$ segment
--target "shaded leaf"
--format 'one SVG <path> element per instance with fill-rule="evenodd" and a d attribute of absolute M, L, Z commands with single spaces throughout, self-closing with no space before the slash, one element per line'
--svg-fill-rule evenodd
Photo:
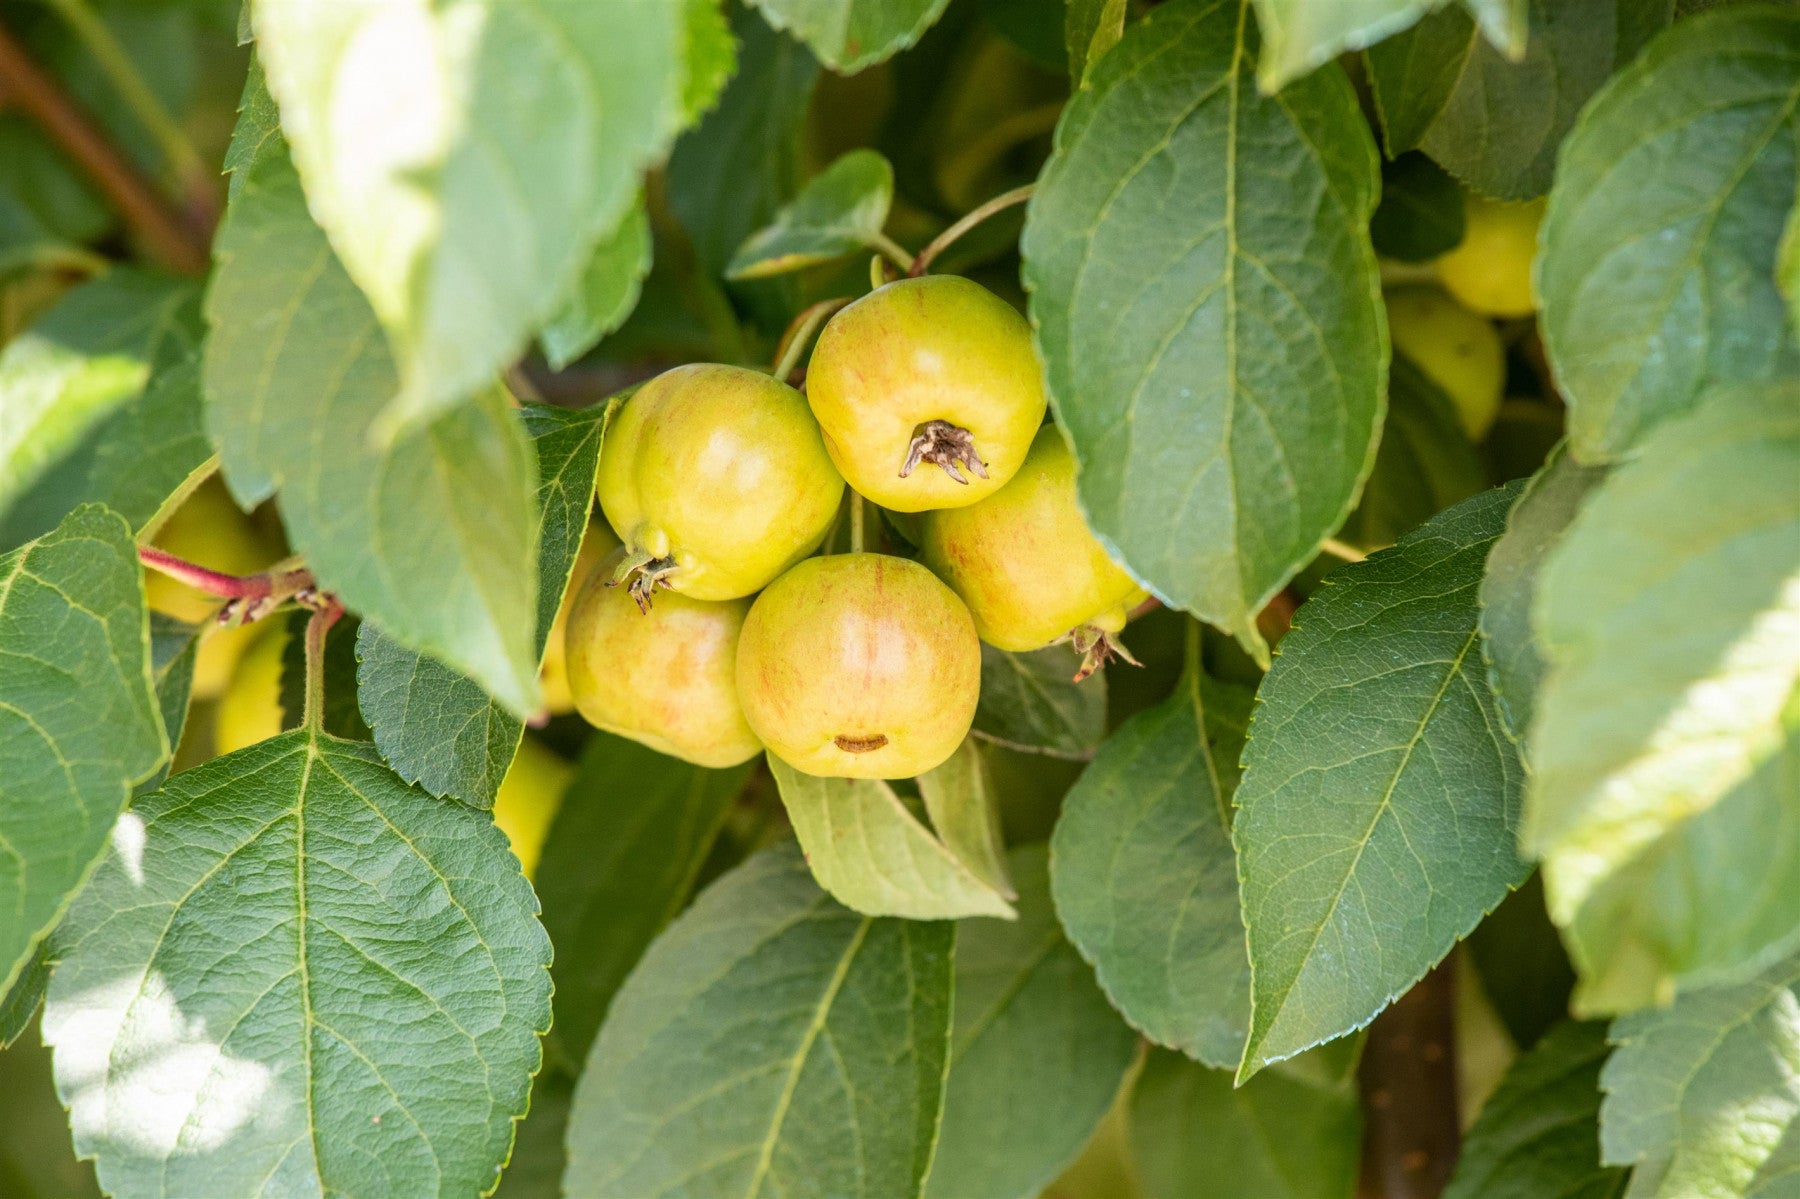
<path fill-rule="evenodd" d="M 573 1078 L 563 1073 L 546 1069 L 534 1080 L 528 1115 L 518 1125 L 512 1154 L 493 1199 L 561 1199 L 561 1181 L 566 1166 L 565 1137 L 575 1084 Z"/>
<path fill-rule="evenodd" d="M 1131 1140 L 1147 1194 L 1169 1199 L 1348 1199 L 1354 1189 L 1362 1124 L 1354 1084 L 1348 1075 L 1310 1058 L 1280 1065 L 1235 1089 L 1229 1071 L 1210 1069 L 1166 1050 L 1152 1050 L 1134 1091 L 1131 1108 Z"/>
<path fill-rule="evenodd" d="M 1235 1066 L 1242 1054 L 1249 1013 L 1250 978 L 1230 833 L 1230 800 L 1250 705 L 1249 691 L 1189 671 L 1173 698 L 1132 718 L 1110 737 L 1066 798 L 1052 841 L 1052 878 L 1058 914 L 1073 944 L 1094 965 L 1101 985 L 1126 1019 L 1152 1040 L 1219 1067 Z"/>
<path fill-rule="evenodd" d="M 1393 546 L 1338 572 L 1303 605 L 1261 690 L 1245 756 L 1234 830 L 1253 978 L 1251 1029 L 1240 1076 L 1362 1026 L 1427 972 L 1527 875 L 1516 846 L 1523 770 L 1489 689 L 1477 642 L 1477 592 L 1486 558 L 1517 492 L 1517 486 L 1488 491 L 1441 514 Z"/>
<path fill-rule="evenodd" d="M 1800 1082 L 1793 1065 L 1800 1040 L 1800 957 L 1787 957 L 1748 982 L 1681 993 L 1670 1008 L 1629 1015 L 1613 1023 L 1610 1036 L 1618 1046 L 1602 1072 L 1601 1147 L 1605 1162 L 1634 1167 L 1631 1195 L 1645 1199 L 1676 1199 L 1687 1196 L 1775 1196 L 1788 1193 L 1800 1161 Z"/>
<path fill-rule="evenodd" d="M 893 167 L 875 150 L 859 149 L 847 152 L 809 181 L 770 225 L 759 230 L 739 246 L 726 268 L 728 279 L 755 279 L 801 269 L 870 247 L 881 234 L 893 199 Z"/>
<path fill-rule="evenodd" d="M 1108 1110 L 1135 1056 L 1137 1040 L 1094 984 L 1092 972 L 1063 937 L 1051 904 L 1045 846 L 1016 849 L 1009 859 L 1020 890 L 1018 922 L 971 921 L 959 928 L 951 1059 L 938 1147 L 923 1195 L 928 1199 L 1030 1199 L 1074 1159 Z"/>
<path fill-rule="evenodd" d="M 1332 67 L 1270 98 L 1257 93 L 1252 73 L 1258 51 L 1246 8 L 1223 0 L 1173 0 L 1130 30 L 1063 111 L 1052 156 L 1030 205 L 1023 243 L 1025 279 L 1053 405 L 1079 459 L 1081 501 L 1093 529 L 1160 598 L 1223 628 L 1266 657 L 1253 615 L 1313 556 L 1321 538 L 1341 524 L 1373 459 L 1381 410 L 1386 342 L 1368 230 L 1377 187 L 1374 150 L 1350 84 Z"/>
<path fill-rule="evenodd" d="M 1798 202 L 1789 219 L 1779 247 L 1776 266 L 1778 287 L 1787 300 L 1797 331 L 1800 331 L 1800 204 Z"/>
<path fill-rule="evenodd" d="M 1436 513 L 1486 488 L 1486 469 L 1463 427 L 1452 399 L 1405 356 L 1395 352 L 1391 365 L 1388 409 L 1375 464 L 1358 503 L 1339 534 L 1359 547 L 1375 548 L 1391 545 L 1400 535 L 1419 526 Z"/>
<path fill-rule="evenodd" d="M 907 810 L 888 783 L 880 780 L 824 778 L 799 773 L 771 754 L 767 759 L 779 787 L 784 805 L 815 878 L 834 898 L 857 911 L 919 920 L 948 919 L 980 915 L 1013 918 L 1015 912 L 1000 894 L 960 860 Z"/>
<path fill-rule="evenodd" d="M 618 988 L 656 936 L 684 905 L 733 801 L 751 772 L 750 766 L 710 771 L 660 754 L 624 738 L 598 732 L 590 738 L 549 835 L 537 874 L 537 889 L 545 904 L 544 923 L 557 949 L 554 1042 L 572 1068 L 584 1061 Z"/>
<path fill-rule="evenodd" d="M 1525 845 L 1542 860 L 1551 909 L 1582 978 L 1575 1001 L 1583 1011 L 1614 1011 L 1665 999 L 1676 976 L 1744 967 L 1796 934 L 1793 898 L 1800 886 L 1800 715 L 1793 698 L 1800 673 L 1800 386 L 1763 386 L 1711 392 L 1693 414 L 1663 424 L 1592 493 L 1540 570 L 1533 615 L 1548 666 L 1529 731 L 1533 765 Z"/>
<path fill-rule="evenodd" d="M 50 1051 L 40 1045 L 35 1028 L 0 1056 L 0 1110 L 5 1110 L 6 1120 L 0 1120 L 0 1185 L 9 1199 L 101 1199 L 91 1165 L 78 1160 L 70 1141 L 66 1114 L 56 1096 Z"/>
<path fill-rule="evenodd" d="M 1536 1199 L 1553 1195 L 1563 1199 L 1613 1199 L 1626 1193 L 1628 1172 L 1600 1165 L 1599 1156 L 1600 1071 L 1609 1053 L 1604 1024 L 1564 1022 L 1516 1061 L 1481 1110 L 1480 1117 L 1468 1133 L 1453 1175 L 1444 1192 L 1445 1199 Z"/>
<path fill-rule="evenodd" d="M 151 672 L 159 713 L 171 752 L 180 744 L 188 715 L 196 660 L 204 628 L 187 624 L 158 612 L 151 612 L 149 616 Z M 134 789 L 134 796 L 145 794 L 161 785 L 171 764 L 167 761 Z"/>
<path fill-rule="evenodd" d="M 950 759 L 917 779 L 919 790 L 934 831 L 949 851 L 980 880 L 1007 899 L 1016 898 L 1007 870 L 998 802 L 993 792 L 979 747 L 972 739 L 966 739 Z"/>
<path fill-rule="evenodd" d="M 1463 240 L 1465 229 L 1464 203 L 1461 190 L 1452 178 L 1422 153 L 1405 153 L 1384 169 L 1381 202 L 1371 220 L 1371 239 L 1378 254 L 1404 262 L 1424 262 L 1451 250 Z"/>
<path fill-rule="evenodd" d="M 1800 8 L 1748 5 L 1723 7 L 1697 15 L 1659 37 L 1597 95 L 1566 141 L 1541 234 L 1536 289 L 1542 305 L 1545 348 L 1569 407 L 1569 441 L 1575 459 L 1592 465 L 1626 456 L 1654 424 L 1688 409 L 1711 382 L 1765 379 L 1800 374 L 1800 351 L 1773 276 L 1776 247 L 1796 186 L 1796 142 L 1800 133 Z"/>
<path fill-rule="evenodd" d="M 537 703 L 536 662 L 531 646 L 535 545 L 531 535 L 529 448 L 502 400 L 493 390 L 381 448 L 373 439 L 373 426 L 398 383 L 392 360 L 368 303 L 336 262 L 322 232 L 314 225 L 280 137 L 260 140 L 218 237 L 215 269 L 205 306 L 211 326 L 203 365 L 209 421 L 234 497 L 247 506 L 281 489 L 281 510 L 291 541 L 325 586 L 395 639 L 451 664 L 479 681 L 512 712 L 529 712 Z"/>
<path fill-rule="evenodd" d="M 1589 98 L 1619 67 L 1631 61 L 1648 40 L 1671 19 L 1670 0 L 1532 0 L 1530 20 L 1531 33 L 1522 60 L 1511 61 L 1491 45 L 1472 41 L 1451 94 L 1420 143 L 1430 155 L 1475 191 L 1498 199 L 1517 200 L 1540 196 L 1549 190 L 1559 148 Z"/>
<path fill-rule="evenodd" d="M 944 11 L 948 0 L 751 0 L 776 29 L 784 30 L 805 43 L 823 63 L 841 74 L 853 74 L 913 44 Z"/>
<path fill-rule="evenodd" d="M 1067 0 L 1065 20 L 1065 34 L 1071 83 L 1077 87 L 1084 81 L 1089 68 L 1122 38 L 1127 11 L 1125 0 Z"/>
<path fill-rule="evenodd" d="M 540 1057 L 536 1037 L 549 1024 L 549 941 L 535 920 L 536 900 L 489 818 L 402 784 L 367 745 L 293 731 L 179 774 L 122 818 L 109 855 L 60 928 L 44 1026 L 80 1153 L 95 1157 L 104 1189 L 131 1194 L 367 1194 L 417 1191 L 476 1193 L 493 1187 Z"/>
<path fill-rule="evenodd" d="M 1425 15 L 1408 30 L 1368 48 L 1365 57 L 1367 75 L 1386 151 L 1392 157 L 1417 148 L 1449 102 L 1479 35 L 1469 11 L 1455 6 L 1445 6 Z"/>
<path fill-rule="evenodd" d="M 641 200 L 627 211 L 617 225 L 600 240 L 570 292 L 539 334 L 543 351 L 552 368 L 560 371 L 587 353 L 607 333 L 621 325 L 636 305 L 643 281 L 651 266 L 651 234 L 647 215 Z"/>
<path fill-rule="evenodd" d="M 357 636 L 358 673 L 355 693 L 378 747 L 398 775 L 436 795 L 451 796 L 481 808 L 490 808 L 519 744 L 523 724 L 476 681 L 442 662 L 403 645 L 373 624 L 365 624 Z M 537 601 L 532 662 L 540 662 L 587 525 L 602 438 L 610 409 L 607 404 L 576 411 L 529 403 L 520 409 L 520 424 L 531 439 L 537 467 L 536 525 Z"/>
<path fill-rule="evenodd" d="M 1507 519 L 1507 528 L 1490 552 L 1480 592 L 1482 648 L 1490 683 L 1510 732 L 1523 744 L 1546 668 L 1530 618 L 1545 558 L 1558 544 L 1585 498 L 1606 477 L 1603 469 L 1579 466 L 1560 445 L 1542 469 L 1528 482 Z"/>
<path fill-rule="evenodd" d="M 565 1194 L 576 1199 L 679 1192 L 694 1199 L 808 1192 L 840 1199 L 895 1199 L 918 1194 L 936 1139 L 950 1045 L 954 925 L 859 916 L 837 905 L 815 885 L 798 850 L 790 843 L 760 853 L 715 883 L 656 941 L 619 993 L 580 1079 L 570 1120 Z"/>
<path fill-rule="evenodd" d="M 1343 52 L 1368 47 L 1412 25 L 1431 10 L 1442 6 L 1446 0 L 1253 0 L 1266 44 L 1257 78 L 1265 93 L 1279 90 Z M 1524 0 L 1463 0 L 1464 7 L 1479 18 L 1486 37 L 1515 58 L 1526 50 Z"/>
<path fill-rule="evenodd" d="M 1516 1047 L 1529 1050 L 1545 1032 L 1568 1016 L 1575 975 L 1556 930 L 1547 913 L 1542 878 L 1534 873 L 1471 933 L 1465 944 L 1483 991 Z"/>
<path fill-rule="evenodd" d="M 139 406 L 154 363 L 170 370 L 198 345 L 200 331 L 193 283 L 120 266 L 72 290 L 0 351 L 0 545 L 11 548 L 52 528 L 78 501 L 127 499 L 125 481 L 93 473 L 97 443 L 117 438 L 118 414 Z M 160 439 L 180 436 L 170 425 L 178 417 L 180 393 L 171 390 L 148 402 L 159 416 L 139 425 L 151 451 Z M 121 511 L 136 529 L 146 522 L 168 492 L 142 510 L 141 502 Z M 76 489 L 89 481 L 110 489 L 87 495 Z M 31 494 L 42 484 L 54 494 Z"/>
<path fill-rule="evenodd" d="M 135 543 L 123 519 L 101 506 L 78 507 L 52 532 L 0 558 L 0 833 L 0 995 L 9 991 L 102 854 L 112 824 L 138 784 L 162 767 L 170 752 L 154 692 L 147 616 Z"/>
<path fill-rule="evenodd" d="M 1065 645 L 1024 653 L 1009 653 L 983 643 L 981 693 L 972 731 L 975 736 L 1007 748 L 1063 758 L 1080 759 L 1090 758 L 1105 736 L 1107 686 L 1105 673 L 1096 673 L 1078 685 L 1072 681 L 1073 665 L 1078 662 Z"/>
<path fill-rule="evenodd" d="M 9 990 L 0 993 L 0 1051 L 9 1048 L 21 1035 L 33 1020 L 43 999 L 48 982 L 47 942 L 40 942 L 26 966 Z"/>
<path fill-rule="evenodd" d="M 324 645 L 322 691 L 322 728 L 328 733 L 347 740 L 368 741 L 372 736 L 359 708 L 357 677 L 360 622 L 356 617 L 343 617 L 329 628 Z M 304 722 L 306 685 L 305 630 L 312 614 L 303 609 L 285 615 L 288 627 L 281 646 L 278 691 L 283 728 L 297 728 Z"/>
<path fill-rule="evenodd" d="M 424 2 L 315 4 L 309 0 L 255 0 L 253 14 L 258 51 L 313 214 L 389 337 L 397 381 L 384 431 L 452 410 L 506 367 L 569 293 L 604 235 L 618 226 L 638 191 L 640 173 L 664 153 L 684 118 L 688 5 L 651 0 L 527 5 L 497 0 L 468 0 L 447 10 Z M 366 100 L 350 120 L 342 114 L 346 94 Z"/>

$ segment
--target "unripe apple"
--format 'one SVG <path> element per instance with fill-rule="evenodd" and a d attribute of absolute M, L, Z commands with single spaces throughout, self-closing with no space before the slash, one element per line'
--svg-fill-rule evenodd
<path fill-rule="evenodd" d="M 1465 196 L 1465 234 L 1460 244 L 1435 262 L 1437 272 L 1445 287 L 1468 309 L 1493 317 L 1526 317 L 1536 311 L 1530 272 L 1537 250 L 1537 235 L 1545 207 L 1544 199 L 1513 203 L 1501 202 L 1470 194 Z"/>
<path fill-rule="evenodd" d="M 836 517 L 844 486 L 805 400 L 796 390 L 765 374 L 736 366 L 701 364 L 675 368 L 646 383 L 621 408 L 606 431 L 596 490 L 605 516 L 632 554 L 620 564 L 641 606 L 648 606 L 652 590 L 659 585 L 699 600 L 730 600 L 753 594 L 819 545 Z"/>
<path fill-rule="evenodd" d="M 980 690 L 980 647 L 972 619 L 962 601 L 923 565 L 884 554 L 853 553 L 808 559 L 787 572 L 756 599 L 744 624 L 736 662 L 737 691 L 750 726 L 776 756 L 803 773 L 833 777 L 912 778 L 937 766 L 957 749 L 971 726 Z"/>
<path fill-rule="evenodd" d="M 1425 284 L 1395 288 L 1386 293 L 1390 335 L 1394 348 L 1412 362 L 1454 402 L 1459 421 L 1472 442 L 1479 442 L 1486 436 L 1498 413 L 1505 386 L 1505 349 L 1492 322 L 1462 306 L 1442 290 Z"/>
<path fill-rule="evenodd" d="M 284 651 L 288 640 L 287 621 L 278 616 L 247 626 L 252 638 L 237 661 L 229 681 L 219 697 L 214 717 L 214 751 L 222 756 L 282 733 L 285 714 L 281 702 L 281 682 Z"/>
<path fill-rule="evenodd" d="M 1077 500 L 1075 460 L 1058 428 L 1042 427 L 1021 469 L 1004 487 L 978 504 L 929 513 L 922 519 L 922 558 L 967 604 L 981 639 L 1002 650 L 1031 651 L 1064 639 L 1083 640 L 1097 650 L 1095 662 L 1083 664 L 1079 677 L 1085 677 L 1114 646 L 1109 638 L 1125 626 L 1128 611 L 1148 594 L 1111 558 L 1085 522 Z"/>
<path fill-rule="evenodd" d="M 1028 325 L 1015 309 L 977 284 L 957 276 L 925 276 L 887 284 L 837 313 L 822 332 L 807 370 L 806 391 L 832 459 L 853 488 L 882 507 L 903 513 L 973 504 L 1002 487 L 1019 468 L 1045 413 L 1046 397 Z"/>
<path fill-rule="evenodd" d="M 580 714 L 592 725 L 701 766 L 718 768 L 739 764 L 763 749 L 739 704 L 734 674 L 740 632 L 750 605 L 748 600 L 701 601 L 675 591 L 661 596 L 648 612 L 640 612 L 624 589 L 608 586 L 614 556 L 591 573 L 578 594 L 565 633 L 570 688 Z"/>
<path fill-rule="evenodd" d="M 575 711 L 575 701 L 569 686 L 565 648 L 568 616 L 585 582 L 604 560 L 618 548 L 619 542 L 604 520 L 594 520 L 589 523 L 583 536 L 569 580 L 546 640 L 544 654 L 540 669 L 540 682 L 545 710 L 555 716 Z"/>
<path fill-rule="evenodd" d="M 524 735 L 495 797 L 493 816 L 496 825 L 506 834 L 527 878 L 533 878 L 550 827 L 560 807 L 566 790 L 575 773 L 572 765 L 528 733 Z"/>

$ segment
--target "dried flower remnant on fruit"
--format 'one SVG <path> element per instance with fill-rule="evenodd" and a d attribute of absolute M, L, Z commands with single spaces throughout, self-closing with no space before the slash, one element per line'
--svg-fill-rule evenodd
<path fill-rule="evenodd" d="M 1072 630 L 1063 640 L 1071 643 L 1075 651 L 1082 655 L 1081 663 L 1073 678 L 1073 682 L 1080 683 L 1115 659 L 1122 660 L 1131 665 L 1142 668 L 1142 662 L 1135 658 L 1123 644 L 1115 640 L 1108 631 L 1093 625 L 1085 625 Z"/>
<path fill-rule="evenodd" d="M 651 608 L 656 588 L 673 589 L 669 578 L 677 569 L 675 559 L 669 556 L 653 558 L 640 551 L 623 556 L 605 585 L 609 588 L 627 584 L 628 593 L 641 613 L 647 614 Z"/>
<path fill-rule="evenodd" d="M 944 420 L 932 420 L 919 426 L 909 445 L 908 452 L 899 472 L 899 478 L 907 478 L 922 462 L 938 465 L 953 481 L 966 486 L 970 481 L 959 472 L 959 465 L 984 480 L 990 478 L 985 463 L 979 458 L 971 432 Z"/>

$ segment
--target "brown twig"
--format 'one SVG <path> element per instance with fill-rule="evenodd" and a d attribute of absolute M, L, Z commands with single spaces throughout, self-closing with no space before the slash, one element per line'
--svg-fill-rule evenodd
<path fill-rule="evenodd" d="M 170 269 L 183 274 L 203 275 L 210 263 L 207 239 L 185 222 L 143 174 L 129 162 L 52 76 L 39 67 L 9 30 L 0 25 L 0 90 L 38 123 L 49 137 L 88 175 L 152 255 Z"/>
<path fill-rule="evenodd" d="M 1358 1071 L 1365 1123 L 1359 1195 L 1364 1199 L 1438 1199 L 1457 1159 L 1460 1141 L 1454 1037 L 1454 971 L 1451 962 L 1440 965 L 1380 1015 L 1371 1026 Z"/>

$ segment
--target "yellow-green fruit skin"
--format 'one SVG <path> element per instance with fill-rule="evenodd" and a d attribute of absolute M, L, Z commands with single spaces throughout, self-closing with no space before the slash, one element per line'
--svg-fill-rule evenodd
<path fill-rule="evenodd" d="M 544 656 L 540 668 L 540 683 L 545 710 L 555 716 L 575 712 L 575 701 L 569 686 L 566 655 L 566 629 L 570 611 L 586 580 L 618 545 L 618 541 L 604 521 L 591 521 L 583 535 L 569 581 L 546 639 Z"/>
<path fill-rule="evenodd" d="M 822 332 L 807 369 L 807 395 L 833 461 L 853 488 L 877 504 L 894 511 L 913 512 L 974 504 L 1003 487 L 1018 469 L 1045 414 L 1046 397 L 1028 326 L 1015 309 L 981 286 L 957 276 L 927 276 L 888 284 L 837 313 Z M 965 469 L 962 484 L 937 465 L 922 462 L 904 479 L 898 477 L 918 426 L 941 419 L 969 431 L 988 475 L 984 479 Z"/>
<path fill-rule="evenodd" d="M 492 814 L 496 825 L 507 835 L 527 879 L 533 879 L 549 829 L 561 805 L 564 794 L 574 774 L 574 766 L 530 735 L 525 734 L 496 795 Z"/>
<path fill-rule="evenodd" d="M 1448 395 L 1455 404 L 1460 423 L 1473 442 L 1484 439 L 1499 412 L 1505 384 L 1505 350 L 1499 334 L 1489 319 L 1469 310 L 1439 288 L 1426 285 L 1399 287 L 1386 293 L 1391 344 Z"/>
<path fill-rule="evenodd" d="M 569 684 L 578 712 L 593 726 L 633 739 L 660 752 L 705 767 L 727 767 L 748 760 L 763 749 L 739 703 L 734 674 L 740 635 L 750 601 L 701 601 L 676 592 L 660 592 L 649 612 L 640 612 L 623 586 L 607 587 L 608 564 L 603 564 L 585 580 L 568 618 L 565 652 Z"/>
<path fill-rule="evenodd" d="M 606 518 L 627 546 L 676 563 L 666 580 L 673 589 L 694 599 L 723 601 L 753 594 L 819 545 L 838 513 L 844 482 L 829 456 L 806 401 L 797 391 L 763 373 L 734 366 L 701 364 L 675 368 L 648 382 L 623 405 L 609 426 L 602 452 L 596 491 Z"/>
<path fill-rule="evenodd" d="M 275 618 L 252 625 L 254 636 L 237 661 L 229 681 L 219 697 L 214 719 L 214 751 L 220 755 L 231 753 L 275 736 L 283 731 L 284 712 L 281 702 L 281 677 L 284 651 L 288 636 L 284 620 Z"/>
<path fill-rule="evenodd" d="M 1018 652 L 1042 648 L 1083 625 L 1097 623 L 1114 632 L 1124 626 L 1126 612 L 1147 595 L 1110 557 L 1089 529 L 1077 503 L 1075 460 L 1057 427 L 1045 426 L 1038 434 L 1021 469 L 1005 487 L 976 505 L 926 514 L 922 531 L 923 559 L 966 603 L 981 639 L 1001 649 Z"/>
<path fill-rule="evenodd" d="M 774 754 L 802 773 L 828 777 L 901 778 L 917 776 L 941 764 L 960 746 L 972 723 L 980 690 L 980 649 L 972 618 L 963 602 L 923 565 L 870 552 L 810 558 L 786 573 L 757 598 L 744 625 L 736 663 L 737 689 L 750 725 Z"/>
<path fill-rule="evenodd" d="M 1531 280 L 1532 265 L 1537 251 L 1537 237 L 1546 202 L 1541 199 L 1519 203 L 1499 202 L 1470 194 L 1465 197 L 1465 234 L 1462 243 L 1436 261 L 1437 272 L 1446 289 L 1468 308 L 1488 316 L 1512 318 L 1530 316 L 1536 309 Z"/>

